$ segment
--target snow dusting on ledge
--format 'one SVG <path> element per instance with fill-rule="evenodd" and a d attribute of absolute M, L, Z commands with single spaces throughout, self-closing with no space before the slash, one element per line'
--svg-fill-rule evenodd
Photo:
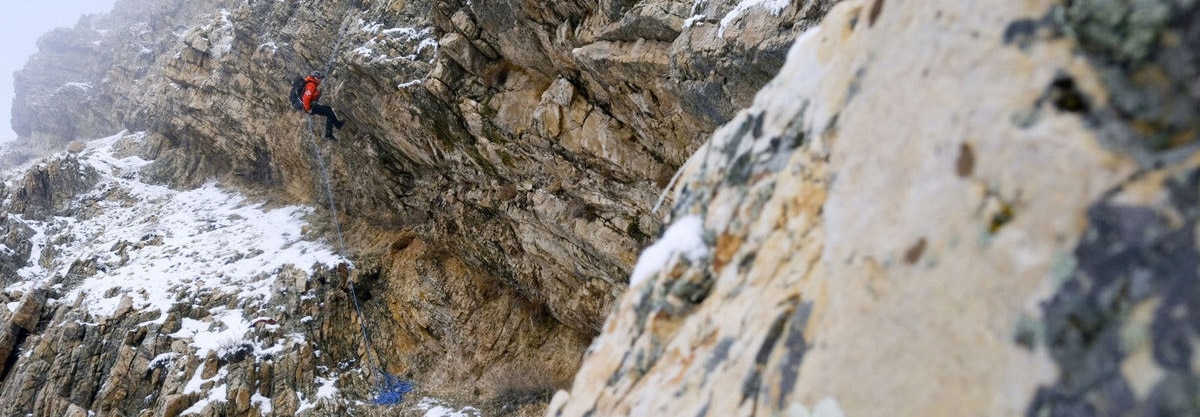
<path fill-rule="evenodd" d="M 480 410 L 474 407 L 469 406 L 457 409 L 449 405 L 442 401 L 432 398 L 426 397 L 421 400 L 416 409 L 424 411 L 424 417 L 477 417 L 482 415 Z"/>
<path fill-rule="evenodd" d="M 779 15 L 791 2 L 788 0 L 742 0 L 729 12 L 720 20 L 720 24 L 717 37 L 724 38 L 726 29 L 734 22 L 740 19 L 752 8 L 763 8 L 769 11 L 773 15 Z"/>
<path fill-rule="evenodd" d="M 694 215 L 680 218 L 671 225 L 660 239 L 643 251 L 631 275 L 629 286 L 632 287 L 654 274 L 667 265 L 674 255 L 681 254 L 692 261 L 697 261 L 709 254 L 707 247 L 703 240 L 703 218 Z"/>

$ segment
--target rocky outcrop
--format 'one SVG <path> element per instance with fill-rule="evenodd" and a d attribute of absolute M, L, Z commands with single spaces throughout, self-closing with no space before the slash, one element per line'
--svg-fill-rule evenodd
<path fill-rule="evenodd" d="M 194 303 L 192 309 L 183 304 L 169 312 L 141 312 L 133 309 L 128 297 L 111 315 L 93 316 L 77 304 L 53 298 L 45 308 L 31 300 L 31 291 L 13 314 L 10 329 L 0 336 L 0 347 L 17 345 L 7 356 L 14 369 L 8 369 L 0 396 L 0 407 L 6 414 L 63 415 L 86 415 L 88 411 L 111 415 L 176 416 L 191 408 L 195 415 L 228 416 L 293 415 L 307 402 L 309 408 L 332 415 L 339 405 L 318 402 L 318 377 L 341 378 L 342 389 L 369 391 L 366 373 L 343 373 L 334 357 L 321 355 L 321 349 L 346 359 L 354 354 L 339 350 L 339 338 L 355 338 L 355 328 L 335 324 L 351 318 L 341 314 L 319 314 L 322 305 L 342 309 L 349 308 L 344 293 L 326 288 L 299 287 L 255 312 L 246 305 L 235 305 L 230 294 L 181 292 L 180 297 Z M 202 356 L 179 334 L 188 320 L 211 323 L 213 331 L 250 324 L 248 333 L 219 341 L 221 345 Z M 232 321 L 213 307 L 224 305 L 248 309 L 245 314 L 270 314 L 274 318 L 247 323 Z M 294 270 L 281 273 L 277 280 L 305 283 L 305 275 Z M 333 278 L 334 274 L 316 274 L 313 283 Z M 212 394 L 217 387 L 225 391 L 217 397 Z M 285 313 L 273 306 L 286 306 Z M 320 318 L 300 321 L 304 316 Z M 313 339 L 290 335 L 302 334 Z"/>
<path fill-rule="evenodd" d="M 0 219 L 0 256 L 0 274 L 5 284 L 13 284 L 17 276 L 16 271 L 26 266 L 32 253 L 33 245 L 29 240 L 33 235 L 34 231 L 24 224 L 15 220 L 6 213 L 2 213 Z"/>
<path fill-rule="evenodd" d="M 94 132 L 113 132 L 119 129 L 120 121 L 110 114 L 112 100 L 98 90 L 103 70 L 112 66 L 112 62 L 106 52 L 107 47 L 96 41 L 102 37 L 90 24 L 91 19 L 85 17 L 75 29 L 59 29 L 42 36 L 38 43 L 38 51 L 22 70 L 14 73 L 16 94 L 22 98 L 13 102 L 13 128 L 31 149 L 44 152 L 61 150 L 69 142 L 79 138 L 95 136 Z"/>
<path fill-rule="evenodd" d="M 1101 416 L 1196 414 L 1193 303 L 1197 271 L 1196 208 L 1200 168 L 1193 112 L 1174 113 L 1194 98 L 1179 74 L 1194 74 L 1198 66 L 1186 49 L 1198 20 L 1192 3 L 1148 2 L 1134 6 L 1088 1 L 1016 3 L 999 1 L 905 3 L 867 0 L 843 2 L 792 48 L 786 65 L 749 108 L 719 130 L 692 158 L 674 192 L 673 226 L 639 261 L 635 279 L 591 348 L 571 389 L 557 394 L 547 415 L 797 415 L 801 416 L 954 415 Z"/>
<path fill-rule="evenodd" d="M 3 206 L 5 235 L 4 289 L 0 292 L 0 353 L 5 361 L 0 373 L 0 409 L 4 415 L 202 415 L 249 416 L 300 413 L 335 415 L 353 405 L 328 393 L 336 387 L 348 397 L 367 397 L 374 391 L 378 364 L 358 363 L 364 345 L 356 326 L 361 323 L 345 288 L 347 274 L 330 252 L 299 237 L 303 229 L 287 218 L 300 215 L 288 209 L 267 213 L 226 197 L 212 186 L 183 193 L 141 183 L 136 167 L 147 162 L 129 154 L 146 135 L 117 135 L 13 177 L 13 183 L 38 185 L 19 188 Z"/>
<path fill-rule="evenodd" d="M 46 300 L 44 292 L 32 291 L 25 294 L 17 304 L 17 308 L 9 313 L 4 321 L 6 324 L 0 332 L 0 357 L 6 358 L 5 364 L 0 367 L 0 375 L 5 375 L 8 371 L 8 360 L 12 355 L 15 347 L 20 344 L 28 333 L 37 329 L 40 316 Z"/>
<path fill-rule="evenodd" d="M 71 207 L 76 204 L 75 198 L 90 190 L 96 183 L 96 174 L 89 167 L 81 166 L 77 160 L 69 156 L 61 159 L 55 159 L 46 164 L 41 164 L 28 171 L 24 178 L 12 192 L 9 209 L 12 214 L 19 214 L 31 219 L 43 220 L 49 216 L 72 216 Z"/>
<path fill-rule="evenodd" d="M 34 54 L 24 68 L 14 74 L 16 99 L 13 108 L 13 128 L 21 140 L 9 150 L 26 158 L 61 150 L 71 141 L 104 137 L 120 131 L 126 124 L 127 115 L 142 103 L 137 99 L 145 93 L 145 83 L 154 73 L 154 63 L 159 57 L 177 52 L 178 36 L 197 23 L 196 18 L 203 13 L 214 13 L 221 7 L 237 3 L 228 1 L 160 2 L 122 0 L 111 13 L 83 16 L 74 28 L 59 28 L 41 37 L 38 42 L 38 53 Z"/>

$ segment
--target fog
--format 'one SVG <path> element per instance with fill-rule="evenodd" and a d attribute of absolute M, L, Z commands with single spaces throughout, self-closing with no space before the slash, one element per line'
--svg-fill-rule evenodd
<path fill-rule="evenodd" d="M 0 37 L 3 48 L 0 52 L 0 142 L 13 140 L 17 136 L 11 127 L 11 109 L 14 96 L 13 73 L 23 67 L 30 56 L 37 51 L 36 42 L 41 35 L 57 27 L 73 27 L 82 15 L 111 11 L 117 0 L 37 0 L 7 2 L 6 10 L 0 14 Z"/>

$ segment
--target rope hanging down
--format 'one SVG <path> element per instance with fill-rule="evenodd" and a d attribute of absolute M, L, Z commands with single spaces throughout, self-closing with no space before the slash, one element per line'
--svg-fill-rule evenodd
<path fill-rule="evenodd" d="M 338 37 L 336 41 L 329 57 L 326 63 L 325 68 L 325 74 L 331 74 L 332 65 L 336 57 L 338 52 L 347 32 L 346 29 L 345 18 L 340 26 L 339 31 Z"/>
<path fill-rule="evenodd" d="M 412 384 L 386 372 L 382 367 L 382 363 L 374 352 L 370 334 L 365 324 L 366 319 L 360 306 L 354 282 L 350 280 L 349 285 L 351 295 L 360 324 L 367 352 L 368 358 L 376 372 L 382 379 L 379 383 L 379 391 L 374 402 L 378 404 L 387 405 L 397 404 L 403 400 L 403 395 L 413 390 Z M 327 197 L 338 243 L 339 255 L 346 256 L 346 248 L 343 235 L 338 216 L 338 212 L 327 170 L 317 142 L 311 114 L 307 118 L 307 126 L 310 134 L 309 141 L 313 148 L 321 174 L 325 193 Z M 347 32 L 344 18 L 337 39 L 325 66 L 325 74 L 331 74 L 333 63 Z"/>
<path fill-rule="evenodd" d="M 378 383 L 379 392 L 373 402 L 383 405 L 394 405 L 400 403 L 403 399 L 403 395 L 413 390 L 412 384 L 383 370 L 381 360 L 375 355 L 369 331 L 366 326 L 366 318 L 362 311 L 354 282 L 350 280 L 349 285 L 351 295 L 358 318 L 366 347 L 368 358 L 377 374 L 382 378 Z M 334 197 L 332 193 L 331 184 L 323 158 L 316 140 L 315 130 L 310 117 L 308 118 L 309 140 L 317 158 L 325 193 L 327 195 L 338 244 L 339 254 L 345 256 L 346 248 Z"/>

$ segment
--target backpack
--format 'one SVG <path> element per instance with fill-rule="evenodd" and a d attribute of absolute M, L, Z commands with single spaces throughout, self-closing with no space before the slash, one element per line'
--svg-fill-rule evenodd
<path fill-rule="evenodd" d="M 292 86 L 289 98 L 292 106 L 295 110 L 303 110 L 304 108 L 301 97 L 302 97 L 307 83 L 306 82 L 304 76 L 296 75 L 292 81 Z"/>

